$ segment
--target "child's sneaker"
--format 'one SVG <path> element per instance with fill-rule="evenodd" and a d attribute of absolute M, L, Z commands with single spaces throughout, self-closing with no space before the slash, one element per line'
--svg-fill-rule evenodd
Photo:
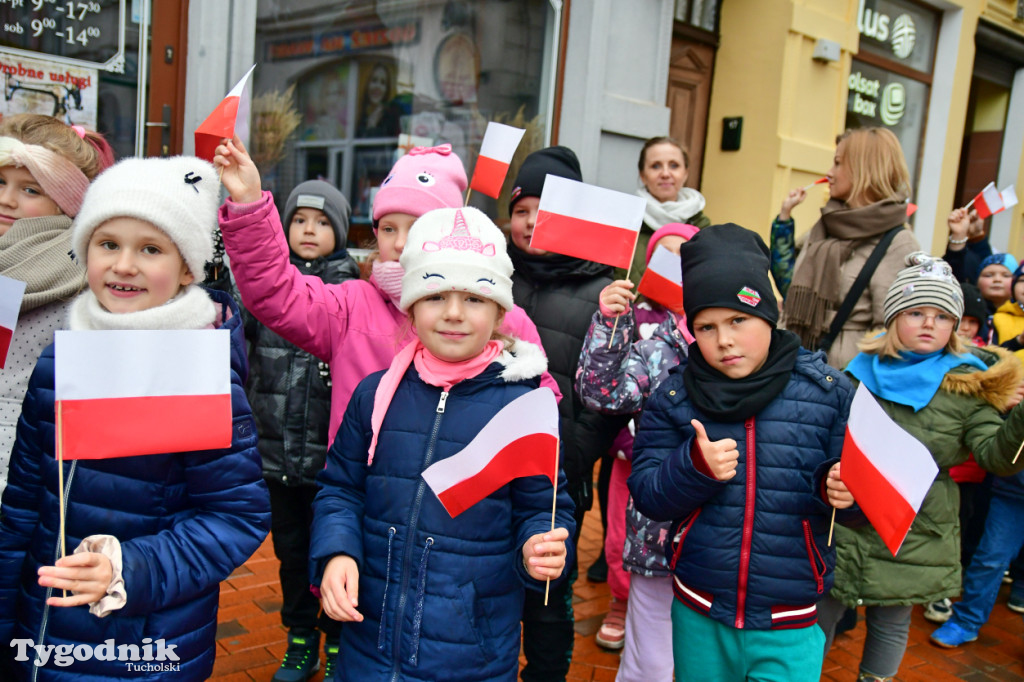
<path fill-rule="evenodd" d="M 613 598 L 610 609 L 596 635 L 596 644 L 608 649 L 617 650 L 624 648 L 625 622 L 627 603 Z"/>
<path fill-rule="evenodd" d="M 314 675 L 320 668 L 319 655 L 319 633 L 315 631 L 305 631 L 292 629 L 289 633 L 287 649 L 280 667 L 273 677 L 271 682 L 304 682 Z"/>
<path fill-rule="evenodd" d="M 952 604 L 950 599 L 946 598 L 942 600 L 929 603 L 926 608 L 924 614 L 925 619 L 931 622 L 940 624 L 948 621 L 952 614 Z"/>
<path fill-rule="evenodd" d="M 975 641 L 977 638 L 977 634 L 973 634 L 963 628 L 954 621 L 950 621 L 945 624 L 933 632 L 930 638 L 931 642 L 943 648 L 956 648 L 966 643 Z"/>
<path fill-rule="evenodd" d="M 334 682 L 336 674 L 340 647 L 339 641 L 329 642 L 325 641 L 324 648 L 325 659 L 324 672 L 324 682 Z"/>
<path fill-rule="evenodd" d="M 1012 591 L 1007 603 L 1007 607 L 1011 610 L 1017 613 L 1024 613 L 1024 595 L 1015 595 Z"/>

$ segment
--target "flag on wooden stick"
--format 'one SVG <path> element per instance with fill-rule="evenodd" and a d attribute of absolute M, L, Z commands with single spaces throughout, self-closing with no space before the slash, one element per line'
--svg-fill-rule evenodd
<path fill-rule="evenodd" d="M 237 135 L 244 145 L 249 146 L 249 123 L 251 108 L 251 89 L 249 85 L 251 75 L 255 68 L 254 64 L 207 118 L 199 125 L 195 132 L 195 156 L 212 162 L 216 148 L 224 138 L 230 139 Z"/>
<path fill-rule="evenodd" d="M 679 255 L 673 253 L 664 246 L 658 245 L 649 262 L 638 286 L 639 293 L 672 311 L 682 315 L 683 309 L 682 305 L 683 297 L 681 261 Z"/>
<path fill-rule="evenodd" d="M 488 125 L 483 139 L 471 182 L 469 187 L 493 198 L 498 198 L 514 155 L 526 130 L 524 130 L 491 121 Z"/>

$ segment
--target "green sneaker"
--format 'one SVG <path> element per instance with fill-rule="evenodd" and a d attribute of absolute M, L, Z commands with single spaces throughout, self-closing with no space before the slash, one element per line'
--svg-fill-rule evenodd
<path fill-rule="evenodd" d="M 304 682 L 313 676 L 320 669 L 319 654 L 319 632 L 313 631 L 308 633 L 300 631 L 293 631 L 289 631 L 288 646 L 281 665 L 273 677 L 271 682 Z"/>
<path fill-rule="evenodd" d="M 329 643 L 325 641 L 324 650 L 325 657 L 324 674 L 324 682 L 332 682 L 335 678 L 336 673 L 340 647 L 339 642 L 333 642 Z"/>

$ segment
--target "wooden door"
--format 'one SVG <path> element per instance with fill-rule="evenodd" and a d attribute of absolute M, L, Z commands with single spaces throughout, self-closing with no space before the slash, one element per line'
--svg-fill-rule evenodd
<path fill-rule="evenodd" d="M 146 131 L 138 131 L 145 136 L 145 156 L 167 156 L 181 154 L 183 147 L 184 95 L 185 91 L 188 14 L 188 0 L 152 0 L 149 76 Z"/>
<path fill-rule="evenodd" d="M 670 135 L 687 147 L 689 156 L 689 174 L 686 185 L 695 188 L 700 186 L 715 49 L 712 45 L 694 41 L 677 35 L 673 38 L 666 105 L 671 109 L 670 126 Z"/>

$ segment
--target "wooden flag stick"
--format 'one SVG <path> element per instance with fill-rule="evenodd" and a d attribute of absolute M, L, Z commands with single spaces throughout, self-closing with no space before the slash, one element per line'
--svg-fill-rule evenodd
<path fill-rule="evenodd" d="M 831 517 L 830 527 L 827 546 L 831 546 L 832 540 L 835 521 L 836 509 L 837 508 L 833 507 Z"/>
<path fill-rule="evenodd" d="M 632 254 L 626 274 L 626 279 L 628 280 L 631 273 L 632 264 L 635 259 L 635 254 L 640 232 L 638 231 L 635 240 Z M 616 317 L 614 322 L 612 331 L 609 342 L 608 349 L 611 350 L 614 340 L 614 336 L 616 332 L 618 320 L 621 315 Z"/>
<path fill-rule="evenodd" d="M 469 205 L 469 201 L 472 191 L 472 187 L 468 187 L 466 195 L 464 204 L 467 206 Z"/>
<path fill-rule="evenodd" d="M 976 197 L 972 198 L 970 202 L 968 202 L 964 208 L 965 211 L 969 211 L 975 202 Z"/>
<path fill-rule="evenodd" d="M 1014 458 L 1013 457 L 1012 463 L 1015 464 L 1024 448 L 1024 442 L 1023 440 L 1020 446 L 1019 446 Z"/>
<path fill-rule="evenodd" d="M 558 468 L 559 456 L 559 442 L 556 438 L 556 446 L 554 450 L 554 475 L 553 498 L 551 524 L 551 531 L 553 532 L 555 528 L 557 497 Z M 546 580 L 544 605 L 548 606 L 548 601 L 550 585 L 550 575 Z"/>
<path fill-rule="evenodd" d="M 62 401 L 57 401 L 57 408 L 56 439 L 58 463 L 59 503 L 59 524 L 60 558 L 66 557 L 65 530 L 65 506 L 64 495 L 63 438 Z M 64 598 L 67 596 L 66 590 L 62 590 Z"/>

